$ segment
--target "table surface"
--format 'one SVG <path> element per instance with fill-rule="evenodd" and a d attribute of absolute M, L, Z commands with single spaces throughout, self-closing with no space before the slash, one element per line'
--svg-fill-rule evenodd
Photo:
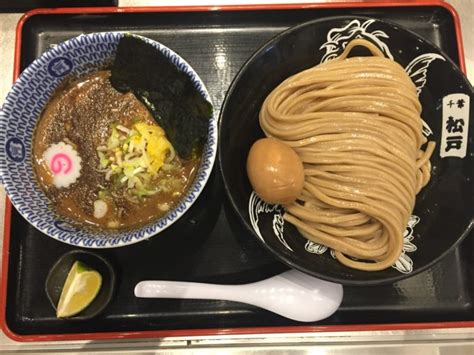
<path fill-rule="evenodd" d="M 108 353 L 171 354 L 184 351 L 194 354 L 207 354 L 212 353 L 227 354 L 234 353 L 257 354 L 297 354 L 338 355 L 358 353 L 369 354 L 406 354 L 415 355 L 448 354 L 474 354 L 474 328 L 452 329 L 361 332 L 333 332 L 285 334 L 229 336 L 225 335 L 217 336 L 178 338 L 159 338 L 138 340 L 88 341 L 21 343 L 13 341 L 0 331 L 0 353 L 35 353 L 39 352 L 68 353 Z M 11 87 L 13 75 L 14 47 L 16 25 L 22 14 L 0 14 L 0 74 L 0 105 Z M 449 0 L 460 15 L 468 79 L 474 83 L 474 9 L 474 0 Z M 246 2 L 241 0 L 119 0 L 119 6 L 169 6 L 192 5 L 225 5 L 247 3 L 311 3 L 332 1 L 302 0 L 293 1 L 285 0 L 254 0 Z M 0 269 L 1 265 L 5 196 L 5 192 L 0 185 Z"/>

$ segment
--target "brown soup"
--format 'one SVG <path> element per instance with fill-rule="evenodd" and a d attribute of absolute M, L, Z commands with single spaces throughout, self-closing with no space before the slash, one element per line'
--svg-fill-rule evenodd
<path fill-rule="evenodd" d="M 109 82 L 110 73 L 106 71 L 99 71 L 74 81 L 70 81 L 57 90 L 44 110 L 36 128 L 33 145 L 33 163 L 40 185 L 52 202 L 53 206 L 59 214 L 66 216 L 79 223 L 102 228 L 130 228 L 145 224 L 163 215 L 177 204 L 193 180 L 200 159 L 183 160 L 178 157 L 146 107 L 131 93 L 122 94 L 114 89 Z M 50 147 L 61 142 L 73 148 L 80 156 L 80 174 L 76 181 L 65 187 L 59 187 L 54 182 L 54 175 L 50 164 L 46 162 L 45 153 Z"/>

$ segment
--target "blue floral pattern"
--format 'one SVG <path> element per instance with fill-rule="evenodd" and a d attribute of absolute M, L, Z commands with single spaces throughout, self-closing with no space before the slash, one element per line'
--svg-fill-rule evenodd
<path fill-rule="evenodd" d="M 134 243 L 152 236 L 167 228 L 185 213 L 198 197 L 209 177 L 215 160 L 217 145 L 217 120 L 214 115 L 209 121 L 207 141 L 204 148 L 200 166 L 194 182 L 178 205 L 163 217 L 137 230 L 125 232 L 116 231 L 96 232 L 74 228 L 70 221 L 61 219 L 50 207 L 49 200 L 37 184 L 31 161 L 32 139 L 37 120 L 51 95 L 67 75 L 75 76 L 92 72 L 112 62 L 119 40 L 126 34 L 121 32 L 105 32 L 82 35 L 59 44 L 45 53 L 26 68 L 14 84 L 0 112 L 0 176 L 12 203 L 22 216 L 40 231 L 55 239 L 72 245 L 91 248 L 105 248 L 116 247 Z M 203 83 L 191 66 L 177 54 L 160 43 L 143 37 L 137 36 L 161 51 L 176 67 L 190 77 L 195 86 L 204 98 L 211 102 L 210 97 Z"/>

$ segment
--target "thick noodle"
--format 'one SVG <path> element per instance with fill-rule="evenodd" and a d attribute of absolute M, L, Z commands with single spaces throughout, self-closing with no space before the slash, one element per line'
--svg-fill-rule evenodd
<path fill-rule="evenodd" d="M 338 58 L 295 74 L 284 81 L 269 94 L 260 111 L 260 125 L 267 136 L 276 138 L 294 149 L 304 163 L 305 179 L 303 192 L 296 202 L 285 206 L 286 211 L 284 219 L 294 225 L 307 239 L 334 249 L 337 259 L 346 266 L 360 270 L 375 271 L 387 268 L 394 264 L 402 252 L 404 231 L 415 204 L 416 194 L 429 182 L 431 166 L 429 160 L 435 146 L 433 142 L 428 142 L 424 151 L 420 147 L 427 142 L 422 134 L 421 105 L 417 97 L 416 88 L 410 78 L 399 64 L 385 57 L 379 49 L 366 40 L 356 39 L 349 43 Z M 346 58 L 354 46 L 364 46 L 371 52 L 372 56 Z"/>

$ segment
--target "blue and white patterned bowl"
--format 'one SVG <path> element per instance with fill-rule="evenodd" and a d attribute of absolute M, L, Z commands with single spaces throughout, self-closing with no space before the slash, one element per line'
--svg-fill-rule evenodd
<path fill-rule="evenodd" d="M 208 136 L 203 152 L 200 167 L 193 183 L 178 205 L 163 217 L 143 227 L 128 231 L 95 232 L 78 228 L 69 221 L 57 215 L 50 205 L 50 201 L 38 185 L 32 164 L 32 143 L 34 130 L 38 119 L 49 98 L 66 76 L 74 76 L 92 72 L 113 61 L 119 40 L 126 34 L 121 32 L 110 32 L 81 35 L 60 44 L 45 53 L 25 69 L 13 86 L 0 112 L 0 175 L 8 195 L 13 205 L 26 220 L 43 233 L 59 241 L 76 246 L 92 248 L 107 248 L 129 245 L 148 238 L 164 230 L 185 214 L 201 193 L 209 177 L 215 160 L 217 145 L 217 119 L 213 116 L 209 121 Z M 162 44 L 144 37 L 140 37 L 165 55 L 181 71 L 187 74 L 205 99 L 212 103 L 209 95 L 203 83 L 191 66 L 177 54 Z"/>

